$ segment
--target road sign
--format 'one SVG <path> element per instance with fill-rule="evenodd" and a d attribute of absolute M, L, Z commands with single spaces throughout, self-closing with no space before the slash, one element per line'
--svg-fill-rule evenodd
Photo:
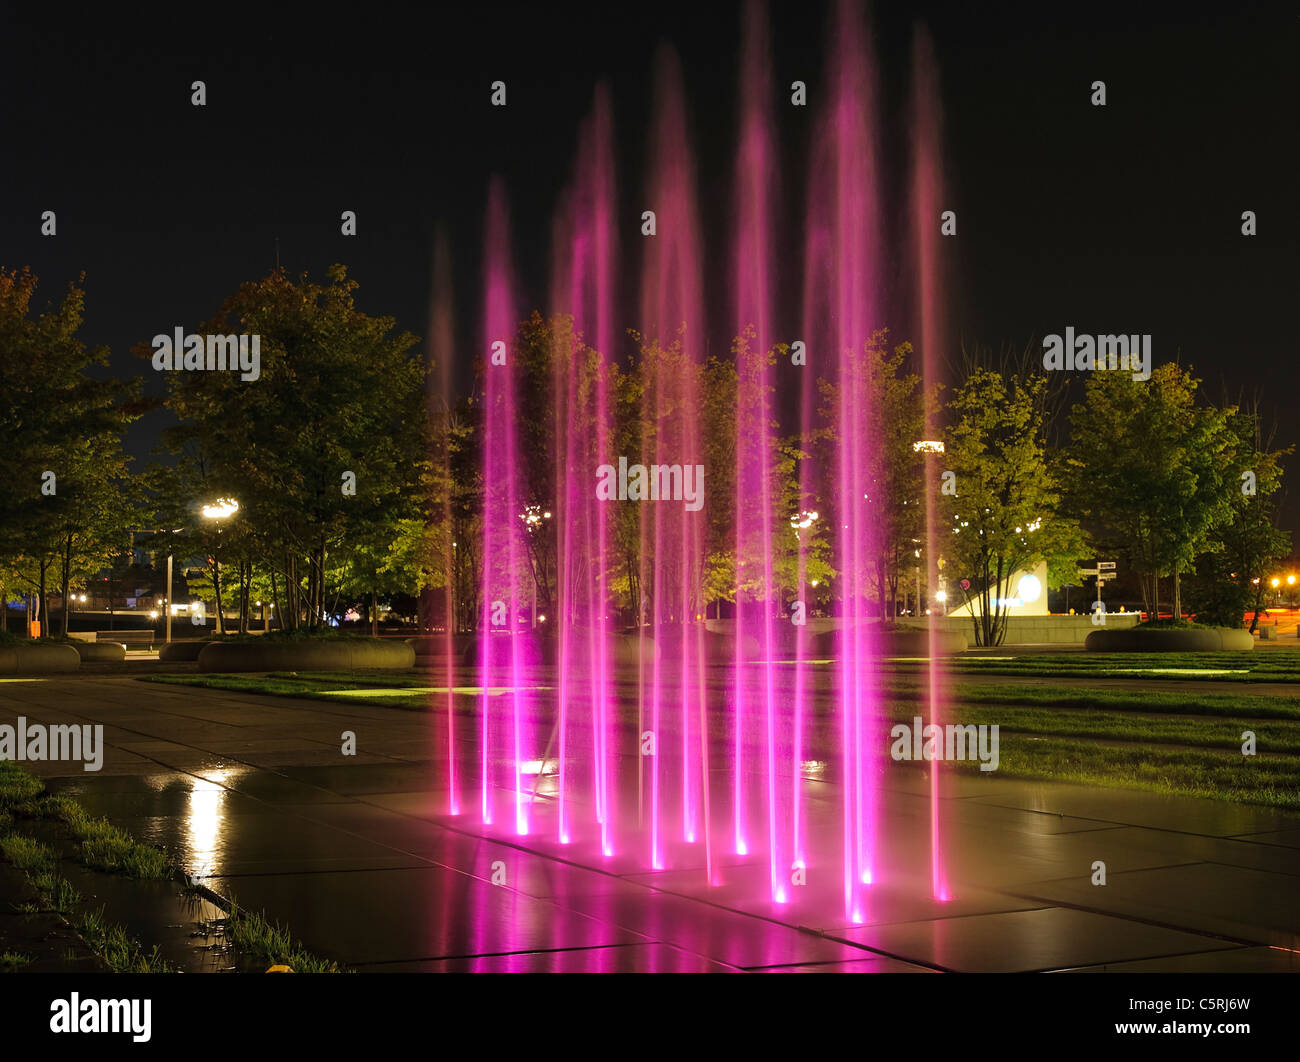
<path fill-rule="evenodd" d="M 1114 562 L 1099 561 L 1097 564 L 1097 568 L 1103 571 L 1114 571 L 1116 568 L 1116 563 Z"/>

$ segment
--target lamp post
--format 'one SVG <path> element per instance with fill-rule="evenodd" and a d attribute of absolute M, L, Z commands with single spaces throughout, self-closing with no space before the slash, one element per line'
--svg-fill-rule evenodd
<path fill-rule="evenodd" d="M 164 601 L 165 617 L 165 643 L 170 644 L 172 637 L 171 629 L 172 625 L 172 611 L 173 607 L 172 600 L 173 576 L 173 555 L 169 552 L 166 564 L 166 593 Z"/>
<path fill-rule="evenodd" d="M 203 518 L 216 521 L 217 535 L 217 543 L 214 547 L 213 560 L 213 578 L 216 613 L 215 633 L 219 636 L 224 634 L 223 612 L 220 591 L 219 550 L 221 527 L 220 521 L 229 517 L 239 510 L 239 504 L 234 498 L 219 498 L 213 503 L 202 506 L 200 511 Z"/>

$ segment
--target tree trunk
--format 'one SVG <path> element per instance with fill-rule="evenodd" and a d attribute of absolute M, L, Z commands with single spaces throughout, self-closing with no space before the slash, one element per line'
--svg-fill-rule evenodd
<path fill-rule="evenodd" d="M 224 629 L 222 603 L 220 584 L 219 557 L 214 552 L 213 565 L 213 582 L 216 611 L 215 634 L 220 635 L 224 634 Z"/>
<path fill-rule="evenodd" d="M 247 561 L 241 559 L 239 571 L 239 611 L 238 630 L 241 635 L 246 635 L 248 631 L 249 609 L 249 566 Z"/>
<path fill-rule="evenodd" d="M 372 588 L 370 595 L 370 619 L 371 633 L 372 637 L 379 637 L 378 624 L 379 620 L 378 615 L 378 609 L 377 592 Z"/>
<path fill-rule="evenodd" d="M 46 590 L 46 571 L 49 563 L 43 559 L 40 565 L 39 586 L 39 592 L 40 596 L 38 612 L 38 621 L 41 626 L 41 634 L 45 637 L 50 637 L 49 622 L 49 611 Z"/>
<path fill-rule="evenodd" d="M 65 541 L 64 555 L 62 559 L 61 578 L 61 592 L 63 619 L 63 636 L 66 638 L 70 636 L 69 627 L 69 594 L 70 572 L 70 561 L 72 545 L 72 536 L 70 532 Z"/>
<path fill-rule="evenodd" d="M 1181 620 L 1181 608 L 1180 577 L 1178 569 L 1175 567 L 1173 574 L 1173 598 L 1172 618 L 1175 624 Z"/>

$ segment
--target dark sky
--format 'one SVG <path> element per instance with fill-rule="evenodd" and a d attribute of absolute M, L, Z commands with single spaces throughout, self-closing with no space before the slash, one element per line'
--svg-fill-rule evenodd
<path fill-rule="evenodd" d="M 101 7 L 88 13 L 8 6 L 0 18 L 1 155 L 0 265 L 31 265 L 52 300 L 83 270 L 87 281 L 87 341 L 111 345 L 116 372 L 142 374 L 155 394 L 160 380 L 126 348 L 179 324 L 194 328 L 242 281 L 263 276 L 273 264 L 277 236 L 284 266 L 322 278 L 326 265 L 342 260 L 360 283 L 359 306 L 422 336 L 426 331 L 433 227 L 444 223 L 451 237 L 463 336 L 477 300 L 483 208 L 489 174 L 501 173 L 509 191 L 521 277 L 533 305 L 546 290 L 544 268 L 555 197 L 571 172 L 578 128 L 599 79 L 611 84 L 627 249 L 637 229 L 654 49 L 667 40 L 681 53 L 697 152 L 705 242 L 725 263 L 727 198 L 734 164 L 740 7 L 737 3 L 545 4 L 450 6 L 300 6 Z M 910 36 L 916 20 L 932 33 L 943 91 L 948 197 L 960 220 L 949 269 L 955 338 L 999 349 L 1075 325 L 1080 331 L 1152 333 L 1155 360 L 1192 363 L 1211 392 L 1259 391 L 1280 424 L 1280 441 L 1295 443 L 1297 235 L 1297 35 L 1300 7 L 1267 5 L 1002 4 L 957 3 L 881 4 L 874 18 L 887 179 L 902 182 Z M 772 5 L 775 84 L 809 83 L 809 108 L 778 107 L 783 177 L 796 190 L 807 176 L 803 148 L 825 78 L 826 6 L 799 1 Z M 156 441 L 162 413 L 135 426 L 130 449 L 143 456 Z M 509 85 L 509 107 L 488 107 L 489 84 L 500 77 Z M 339 235 L 341 210 L 358 212 L 359 236 Z M 40 238 L 40 213 L 57 211 L 58 237 Z M 1257 211 L 1259 236 L 1240 236 L 1240 213 Z M 1091 107 L 1089 84 L 1106 81 L 1108 106 Z M 207 82 L 207 107 L 190 106 L 192 80 Z M 1300 487 L 1287 507 L 1295 527 Z M 799 219 L 782 219 L 788 239 Z"/>

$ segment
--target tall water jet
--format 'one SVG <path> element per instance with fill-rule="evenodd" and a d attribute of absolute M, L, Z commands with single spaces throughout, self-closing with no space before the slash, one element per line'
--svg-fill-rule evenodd
<path fill-rule="evenodd" d="M 855 923 L 863 920 L 860 887 L 875 880 L 877 800 L 874 763 L 879 754 L 876 678 L 879 656 L 866 605 L 875 545 L 869 506 L 890 503 L 871 488 L 871 441 L 866 433 L 875 396 L 863 354 L 878 319 L 880 245 L 877 203 L 880 192 L 875 168 L 873 66 L 858 5 L 841 0 L 832 19 L 831 70 L 827 111 L 820 128 L 809 189 L 809 224 L 806 239 L 806 265 L 814 271 L 805 308 L 805 328 L 827 360 L 835 358 L 833 424 L 838 436 L 832 459 L 835 531 L 834 565 L 841 603 L 839 661 L 835 694 L 841 735 L 843 888 L 846 916 Z"/>
<path fill-rule="evenodd" d="M 745 8 L 740 81 L 740 140 L 735 178 L 734 284 L 737 373 L 735 551 L 736 561 L 734 662 L 733 819 L 735 851 L 747 852 L 746 825 L 747 779 L 763 778 L 762 790 L 771 895 L 776 902 L 786 902 L 789 789 L 781 783 L 789 768 L 787 727 L 779 721 L 774 672 L 777 653 L 772 604 L 774 588 L 773 543 L 775 423 L 772 402 L 772 277 L 776 155 L 770 117 L 772 90 L 765 12 L 759 0 L 749 0 Z M 762 648 L 762 661 L 757 671 L 745 662 L 752 625 Z"/>
<path fill-rule="evenodd" d="M 592 473 L 609 459 L 610 434 L 607 359 L 615 344 L 613 317 L 617 239 L 614 227 L 615 201 L 612 123 L 608 97 L 603 87 L 597 90 L 593 112 L 580 131 L 575 181 L 557 214 L 552 279 L 552 305 L 572 323 L 555 352 L 553 388 L 557 466 L 559 599 L 558 626 L 559 827 L 561 843 L 568 843 L 569 731 L 574 724 L 567 708 L 577 686 L 585 687 L 587 738 L 594 809 L 604 856 L 614 853 L 614 785 L 617 736 L 611 732 L 613 718 L 609 639 L 608 556 L 609 531 L 607 509 L 592 495 Z"/>
<path fill-rule="evenodd" d="M 451 368 L 454 357 L 453 303 L 451 279 L 451 255 L 444 231 L 440 228 L 435 237 L 433 267 L 433 287 L 429 326 L 430 343 L 439 376 L 439 391 L 435 396 L 430 415 L 439 432 L 443 480 L 441 555 L 444 593 L 443 631 L 446 695 L 445 701 L 448 784 L 448 814 L 459 815 L 461 811 L 457 758 L 456 723 L 454 704 L 457 670 L 454 648 L 457 614 L 455 593 L 457 571 L 450 484 L 452 480 L 451 455 L 453 445 L 452 376 Z"/>
<path fill-rule="evenodd" d="M 484 408 L 482 413 L 484 496 L 483 533 L 483 608 L 479 624 L 482 818 L 486 825 L 494 822 L 493 791 L 496 781 L 492 757 L 497 744 L 504 744 L 507 764 L 503 781 L 512 794 L 514 829 L 518 835 L 528 834 L 528 809 L 523 780 L 525 705 L 518 625 L 521 604 L 520 577 L 525 550 L 521 539 L 519 468 L 517 459 L 515 366 L 510 349 L 519 317 L 515 297 L 509 233 L 509 220 L 504 189 L 499 179 L 493 179 L 489 191 L 485 238 L 484 331 L 482 343 Z M 508 675 L 509 719 L 498 718 L 494 729 L 492 677 L 503 668 Z M 504 651 L 492 631 L 503 623 L 507 626 Z"/>
<path fill-rule="evenodd" d="M 940 278 L 941 216 L 943 205 L 940 95 L 931 41 L 924 27 L 917 26 L 914 33 L 912 57 L 913 78 L 911 112 L 912 143 L 911 202 L 912 241 L 918 309 L 926 440 L 939 439 L 938 385 L 942 383 L 942 352 L 946 334 Z M 936 489 L 939 479 L 935 449 L 927 446 L 925 456 L 924 488 L 927 583 L 932 599 L 939 582 Z M 935 756 L 930 765 L 930 836 L 932 897 L 940 901 L 949 900 L 949 887 L 944 866 L 940 816 L 940 758 Z M 929 723 L 940 728 L 944 680 L 938 643 L 939 622 L 945 610 L 941 607 L 928 610 L 928 689 Z"/>
<path fill-rule="evenodd" d="M 688 134 L 680 68 L 674 54 L 665 47 L 657 57 L 655 105 L 647 202 L 653 213 L 653 236 L 647 228 L 641 282 L 642 357 L 652 361 L 643 412 L 643 464 L 688 467 L 700 463 L 698 375 L 704 330 L 701 253 L 692 154 Z M 651 774 L 651 857 L 655 869 L 665 866 L 663 823 L 665 783 L 671 779 L 680 794 L 681 837 L 687 843 L 697 842 L 703 825 L 707 872 L 712 880 L 711 826 L 708 813 L 707 728 L 704 724 L 702 608 L 703 538 L 705 512 L 659 501 L 642 517 L 643 537 L 643 569 L 653 553 L 650 612 L 655 643 L 649 693 L 653 747 Z M 671 723 L 679 728 L 673 742 L 677 771 L 666 771 L 665 696 L 663 654 L 671 622 L 677 670 Z M 653 534 L 643 533 L 648 518 Z"/>

